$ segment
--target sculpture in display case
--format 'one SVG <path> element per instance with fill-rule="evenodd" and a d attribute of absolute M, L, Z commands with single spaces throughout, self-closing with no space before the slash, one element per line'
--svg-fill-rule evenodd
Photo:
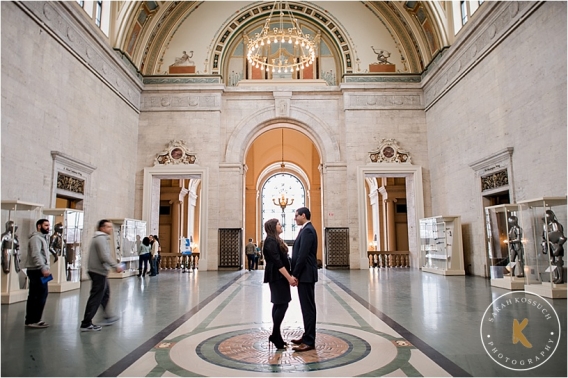
<path fill-rule="evenodd" d="M 10 271 L 12 256 L 14 256 L 14 264 L 16 272 L 19 272 L 19 240 L 16 234 L 18 227 L 13 221 L 10 220 L 5 223 L 5 232 L 1 235 L 2 247 L 2 269 L 4 273 L 10 273 Z"/>
<path fill-rule="evenodd" d="M 45 209 L 43 213 L 53 226 L 52 233 L 49 239 L 49 248 L 50 254 L 54 257 L 51 261 L 51 268 L 53 280 L 49 282 L 48 287 L 49 292 L 63 292 L 80 289 L 81 249 L 81 236 L 83 229 L 84 215 L 83 210 L 67 208 L 53 208 L 51 209 Z"/>
<path fill-rule="evenodd" d="M 26 287 L 28 281 L 25 272 L 25 261 L 20 262 L 20 257 L 24 260 L 27 255 L 28 243 L 19 240 L 19 236 L 26 237 L 36 230 L 36 222 L 43 217 L 41 211 L 44 205 L 16 200 L 1 200 L 1 224 L 5 225 L 5 230 L 1 236 L 2 260 L 1 285 L 1 304 L 9 304 L 24 301 L 28 298 L 28 291 Z"/>
<path fill-rule="evenodd" d="M 511 269 L 511 275 L 514 275 L 516 270 L 516 277 L 524 277 L 524 248 L 522 242 L 522 228 L 518 224 L 518 218 L 512 214 L 508 219 L 510 227 L 508 234 L 509 255 L 510 263 L 515 263 Z"/>
<path fill-rule="evenodd" d="M 58 261 L 59 256 L 63 256 L 63 244 L 62 240 L 63 226 L 61 222 L 54 225 L 54 231 L 50 239 L 49 249 L 54 258 L 54 264 Z"/>
<path fill-rule="evenodd" d="M 110 219 L 113 226 L 113 230 L 110 235 L 111 243 L 111 257 L 118 262 L 124 263 L 126 268 L 120 273 L 110 272 L 107 278 L 124 278 L 139 274 L 138 273 L 139 257 L 138 252 L 139 246 L 143 237 L 146 236 L 146 222 L 141 220 L 126 218 Z"/>
<path fill-rule="evenodd" d="M 487 247 L 487 259 L 492 286 L 510 290 L 524 290 L 526 278 L 528 265 L 526 239 L 527 228 L 521 227 L 522 220 L 518 204 L 500 204 L 486 207 L 485 208 Z M 528 234 L 531 234 L 531 228 L 528 226 Z"/>
<path fill-rule="evenodd" d="M 543 224 L 542 247 L 542 252 L 549 255 L 550 263 L 551 266 L 555 266 L 557 268 L 552 270 L 553 278 L 553 283 L 558 284 L 563 284 L 563 269 L 564 263 L 563 258 L 564 254 L 564 250 L 563 246 L 567 239 L 565 238 L 563 226 L 558 221 L 555 214 L 552 210 L 546 210 L 545 215 L 543 218 L 544 226 Z"/>
<path fill-rule="evenodd" d="M 534 293 L 546 298 L 566 298 L 568 292 L 565 280 L 566 275 L 563 258 L 566 239 L 564 232 L 564 226 L 567 220 L 567 196 L 543 197 L 518 201 L 520 224 L 523 230 L 523 238 L 525 270 L 525 283 L 524 290 Z"/>

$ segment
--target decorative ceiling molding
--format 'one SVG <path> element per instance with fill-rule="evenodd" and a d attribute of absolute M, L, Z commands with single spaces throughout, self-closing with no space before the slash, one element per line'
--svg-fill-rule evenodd
<path fill-rule="evenodd" d="M 438 51 L 446 45 L 444 41 L 445 31 L 441 27 L 435 5 L 422 1 L 410 10 L 405 7 L 404 2 L 378 1 L 362 2 L 389 31 L 408 67 L 408 72 L 421 73 Z M 121 12 L 122 16 L 130 20 L 122 23 L 116 38 L 118 48 L 126 52 L 130 50 L 130 58 L 144 75 L 156 73 L 168 44 L 178 29 L 191 14 L 203 2 L 199 1 L 166 1 L 161 3 L 158 9 L 144 24 L 135 40 L 131 41 L 135 27 L 140 28 L 137 18 L 143 6 L 143 1 Z M 346 30 L 339 22 L 316 3 L 304 2 L 290 2 L 294 13 L 298 18 L 316 29 L 320 29 L 334 44 L 340 58 L 340 63 L 344 73 L 352 72 L 357 58 L 353 43 Z M 208 54 L 209 72 L 222 74 L 224 55 L 237 35 L 244 32 L 264 16 L 269 14 L 272 4 L 265 2 L 255 2 L 250 4 L 220 27 Z M 128 44 L 136 43 L 134 48 Z M 215 56 L 218 61 L 215 68 Z"/>
<path fill-rule="evenodd" d="M 405 59 L 408 65 L 408 72 L 413 73 L 420 73 L 422 69 L 422 62 L 419 53 L 419 48 L 417 43 L 412 36 L 412 32 L 406 23 L 400 21 L 405 18 L 403 18 L 397 8 L 388 6 L 386 2 L 379 1 L 377 2 L 368 2 L 366 5 L 384 25 L 397 43 L 401 54 Z"/>
<path fill-rule="evenodd" d="M 411 10 L 405 5 L 409 2 L 405 2 L 404 8 L 411 16 L 411 22 L 413 23 L 415 34 L 419 34 L 421 40 L 424 45 L 423 50 L 425 55 L 429 55 L 423 59 L 427 62 L 431 61 L 432 57 L 441 49 L 442 43 L 439 32 L 434 23 L 435 20 L 431 12 L 428 2 L 419 1 Z M 396 4 L 400 6 L 400 2 Z"/>

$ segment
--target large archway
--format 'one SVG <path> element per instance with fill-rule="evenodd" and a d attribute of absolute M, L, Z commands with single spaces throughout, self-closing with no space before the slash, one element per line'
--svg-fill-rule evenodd
<path fill-rule="evenodd" d="M 305 190 L 305 198 L 301 202 L 310 208 L 312 215 L 312 222 L 318 233 L 318 258 L 323 260 L 322 251 L 322 241 L 323 229 L 322 225 L 321 174 L 319 169 L 322 158 L 314 142 L 305 134 L 295 129 L 295 125 L 280 122 L 269 125 L 251 141 L 245 154 L 246 171 L 245 178 L 244 235 L 245 240 L 251 238 L 259 244 L 262 240 L 262 211 L 263 207 L 262 192 L 265 185 L 268 180 L 278 174 L 287 174 L 292 180 L 296 179 Z M 287 211 L 294 210 L 300 202 L 296 202 Z M 274 205 L 275 209 L 280 209 L 279 205 Z"/>

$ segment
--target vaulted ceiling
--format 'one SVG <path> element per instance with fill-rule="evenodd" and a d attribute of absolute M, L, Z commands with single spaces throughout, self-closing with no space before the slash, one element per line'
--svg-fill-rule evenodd
<path fill-rule="evenodd" d="M 111 28 L 110 43 L 116 48 L 126 53 L 143 74 L 155 74 L 159 69 L 166 45 L 173 39 L 182 25 L 190 20 L 190 15 L 205 3 L 201 1 L 123 1 L 113 3 L 112 15 L 115 20 Z M 444 8 L 448 2 L 428 1 L 356 1 L 353 6 L 364 6 L 373 16 L 377 24 L 389 32 L 408 64 L 408 72 L 418 73 L 422 72 L 439 50 L 450 44 L 448 29 L 448 10 Z M 223 22 L 211 26 L 214 33 L 204 33 L 203 27 L 194 29 L 191 33 L 216 34 L 201 36 L 211 42 L 207 58 L 214 59 L 214 49 L 223 51 L 223 43 L 231 33 L 245 33 L 247 24 L 255 22 L 272 2 L 244 2 L 230 2 L 233 8 L 237 5 L 238 11 L 234 14 L 229 14 Z M 328 28 L 331 36 L 335 35 L 349 34 L 349 30 L 342 29 L 341 20 L 349 16 L 328 12 L 326 8 L 332 5 L 325 1 L 305 2 L 289 2 L 304 11 L 294 11 L 298 17 L 320 29 Z M 348 60 L 357 58 L 355 43 L 349 38 L 345 38 L 345 46 L 337 46 L 338 51 L 347 52 Z M 228 2 L 213 2 L 214 6 L 222 13 Z M 344 72 L 349 72 L 350 65 L 344 65 Z M 365 25 L 360 28 L 370 27 Z"/>

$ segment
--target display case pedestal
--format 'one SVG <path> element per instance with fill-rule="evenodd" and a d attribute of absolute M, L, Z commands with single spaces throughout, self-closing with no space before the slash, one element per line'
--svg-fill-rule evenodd
<path fill-rule="evenodd" d="M 523 290 L 525 287 L 525 279 L 523 278 L 513 277 L 515 278 L 503 278 L 491 279 L 491 286 L 511 290 Z"/>
<path fill-rule="evenodd" d="M 59 256 L 58 262 L 53 262 L 54 258 L 51 254 L 50 259 L 50 270 L 54 280 L 48 282 L 48 292 L 54 292 L 59 293 L 73 290 L 80 289 L 80 281 L 75 282 L 67 281 L 66 272 L 66 261 L 64 256 Z"/>
<path fill-rule="evenodd" d="M 28 289 L 20 289 L 19 277 L 15 270 L 15 258 L 13 255 L 11 262 L 10 273 L 0 273 L 2 276 L 2 282 L 1 304 L 9 304 L 13 303 L 20 302 L 27 300 L 28 293 Z"/>
<path fill-rule="evenodd" d="M 436 274 L 448 276 L 461 275 L 465 275 L 465 270 L 447 269 L 441 269 L 433 268 L 423 267 L 420 269 L 424 272 L 434 273 Z"/>
<path fill-rule="evenodd" d="M 437 216 L 433 217 L 420 219 L 421 267 L 422 271 L 446 276 L 465 275 L 463 257 L 463 253 L 461 229 L 461 220 L 459 216 Z"/>
<path fill-rule="evenodd" d="M 534 293 L 539 295 L 543 297 L 556 299 L 567 298 L 567 283 L 559 284 L 551 284 L 548 282 L 544 282 L 539 284 L 528 284 L 523 287 L 525 291 Z"/>
<path fill-rule="evenodd" d="M 568 221 L 566 196 L 561 197 L 543 197 L 535 199 L 519 201 L 521 221 L 524 232 L 523 242 L 526 256 L 525 271 L 526 281 L 525 290 L 547 298 L 567 298 L 567 289 L 564 258 L 567 239 L 564 228 Z"/>

